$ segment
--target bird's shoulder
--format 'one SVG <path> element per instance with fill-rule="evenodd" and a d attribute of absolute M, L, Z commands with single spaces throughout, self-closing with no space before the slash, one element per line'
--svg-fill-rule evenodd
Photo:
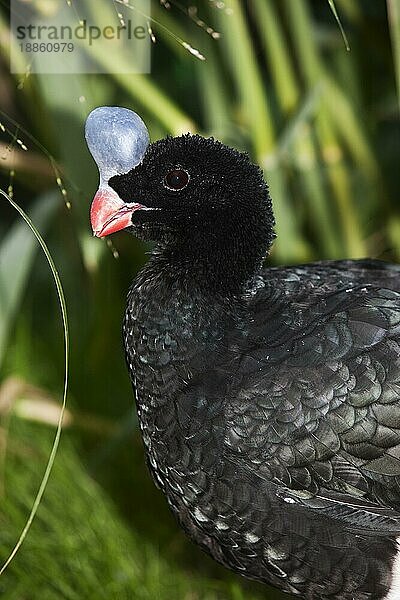
<path fill-rule="evenodd" d="M 349 323 L 362 323 L 359 333 L 364 335 L 366 345 L 374 332 L 378 335 L 377 327 L 391 332 L 397 323 L 400 293 L 400 266 L 387 264 L 381 261 L 327 261 L 293 267 L 264 269 L 260 274 L 248 295 L 246 309 L 246 335 L 247 345 L 254 347 L 274 348 L 274 361 L 278 356 L 278 348 L 285 345 L 286 340 L 291 348 L 284 347 L 294 359 L 302 351 L 293 342 L 302 340 L 304 343 L 321 337 L 329 324 L 340 323 L 344 319 Z M 359 339 L 354 335 L 352 340 L 348 340 L 349 349 L 357 350 Z M 322 358 L 329 358 L 329 354 L 324 353 Z"/>
<path fill-rule="evenodd" d="M 223 452 L 232 459 L 258 473 L 261 477 L 293 489 L 317 493 L 322 489 L 330 489 L 398 506 L 400 502 L 400 312 L 399 269 L 373 261 L 348 261 L 337 263 L 319 263 L 287 269 L 270 269 L 263 271 L 248 299 L 246 321 L 227 336 L 225 348 L 200 384 L 204 397 L 218 399 L 224 432 Z"/>

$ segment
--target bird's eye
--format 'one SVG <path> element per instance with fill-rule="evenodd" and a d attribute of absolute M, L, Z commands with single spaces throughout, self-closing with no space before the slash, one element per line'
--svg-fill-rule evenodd
<path fill-rule="evenodd" d="M 189 182 L 190 177 L 188 172 L 182 169 L 174 169 L 167 173 L 164 178 L 163 183 L 165 187 L 171 190 L 177 191 L 181 190 L 186 187 Z"/>

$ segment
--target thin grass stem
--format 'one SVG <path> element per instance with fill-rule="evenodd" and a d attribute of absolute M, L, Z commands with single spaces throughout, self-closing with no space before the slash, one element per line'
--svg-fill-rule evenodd
<path fill-rule="evenodd" d="M 44 254 L 49 265 L 56 289 L 58 299 L 61 312 L 64 337 L 64 375 L 63 396 L 61 408 L 54 440 L 47 464 L 37 493 L 28 518 L 24 527 L 16 543 L 5 562 L 0 569 L 0 575 L 2 575 L 10 564 L 22 545 L 30 529 L 44 494 L 53 466 L 59 445 L 62 428 L 62 423 L 67 401 L 69 365 L 69 332 L 66 301 L 60 277 L 50 252 L 42 236 L 30 218 L 18 204 L 4 191 L 0 188 L 0 193 L 12 206 L 21 216 L 37 240 Z"/>

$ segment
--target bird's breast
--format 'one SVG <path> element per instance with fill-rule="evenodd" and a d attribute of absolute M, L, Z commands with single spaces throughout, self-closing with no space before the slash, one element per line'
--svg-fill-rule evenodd
<path fill-rule="evenodd" d="M 203 310 L 194 300 L 171 293 L 147 293 L 143 299 L 143 291 L 139 289 L 129 295 L 123 330 L 126 358 L 131 379 L 135 392 L 139 422 L 150 466 L 160 486 L 160 478 L 169 476 L 174 468 L 174 481 L 179 481 L 179 470 L 186 471 L 189 459 L 199 464 L 205 461 L 205 449 L 210 447 L 210 440 L 206 439 L 205 432 L 209 431 L 215 445 L 216 426 L 215 412 L 206 400 L 208 394 L 201 384 L 204 374 L 210 371 L 224 335 L 224 324 Z"/>

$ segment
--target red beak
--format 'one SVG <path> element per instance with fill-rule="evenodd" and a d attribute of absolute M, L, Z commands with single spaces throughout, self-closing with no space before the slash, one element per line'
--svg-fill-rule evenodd
<path fill-rule="evenodd" d="M 116 192 L 111 189 L 106 187 L 98 190 L 92 202 L 90 214 L 92 227 L 94 235 L 101 238 L 128 227 L 131 223 L 131 219 L 133 212 L 142 208 L 142 205 L 137 203 L 126 203 L 121 200 Z"/>

